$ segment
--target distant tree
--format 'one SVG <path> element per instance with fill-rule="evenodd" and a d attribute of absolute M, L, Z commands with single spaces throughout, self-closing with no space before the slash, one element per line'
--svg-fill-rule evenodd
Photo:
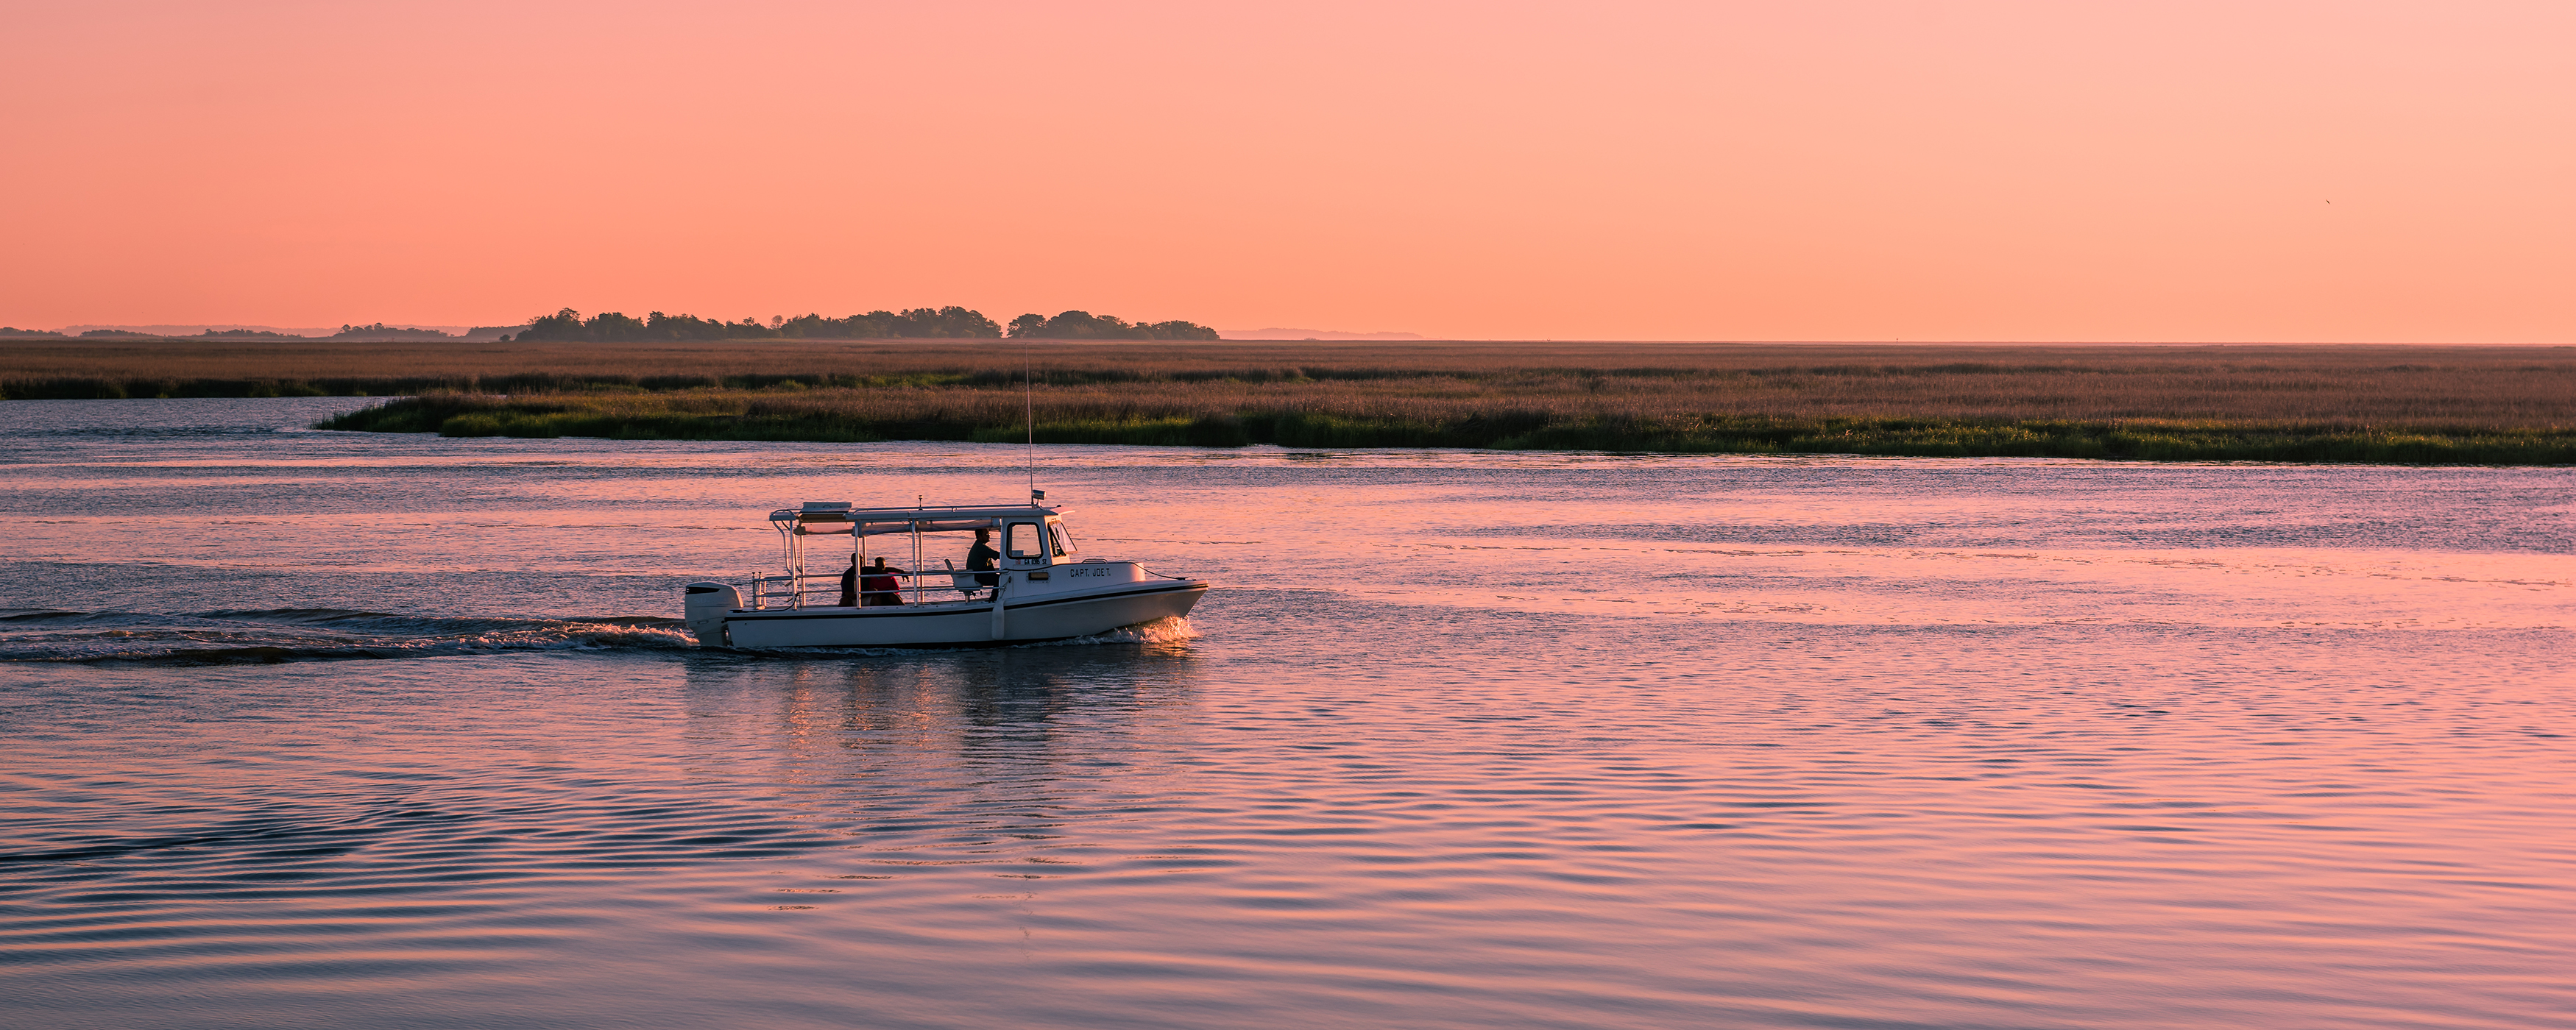
<path fill-rule="evenodd" d="M 1069 310 L 1045 320 L 1032 335 L 1046 338 L 1065 339 L 1125 339 L 1136 338 L 1131 325 L 1113 316 L 1095 316 L 1085 311 Z"/>
<path fill-rule="evenodd" d="M 1120 318 L 1075 310 L 1063 312 L 1049 319 L 1030 314 L 1015 318 L 1011 324 L 1011 335 L 1015 337 L 1061 339 L 1168 339 L 1213 340 L 1218 338 L 1214 329 L 1181 320 L 1132 324 Z"/>
<path fill-rule="evenodd" d="M 999 338 L 1002 334 L 1001 326 L 980 313 L 958 306 L 949 306 L 937 309 L 925 308 L 908 309 L 895 315 L 893 336 L 903 337 L 950 338 Z"/>
<path fill-rule="evenodd" d="M 531 318 L 526 328 L 516 335 L 518 341 L 578 341 L 584 339 L 584 328 L 581 315 L 574 309 L 567 307 L 552 315 L 542 315 Z"/>
<path fill-rule="evenodd" d="M 324 339 L 353 340 L 442 341 L 457 338 L 440 330 L 392 327 L 380 322 L 370 325 L 343 325 L 338 332 Z"/>
<path fill-rule="evenodd" d="M 609 342 L 662 341 L 708 341 L 752 337 L 756 338 L 777 335 L 773 332 L 747 319 L 741 325 L 687 315 L 672 316 L 656 311 L 649 314 L 642 329 L 630 339 L 613 340 Z"/>
<path fill-rule="evenodd" d="M 857 339 L 901 337 L 958 337 L 997 336 L 1000 330 L 977 312 L 952 307 L 941 309 L 918 308 L 899 313 L 881 310 L 835 319 L 813 314 L 785 320 L 778 328 L 779 334 L 791 338 L 824 338 Z"/>
<path fill-rule="evenodd" d="M 646 321 L 626 316 L 621 312 L 603 312 L 593 317 L 585 327 L 587 334 L 591 339 L 604 342 L 633 342 L 645 339 Z"/>
<path fill-rule="evenodd" d="M 898 318 L 892 311 L 876 310 L 862 315 L 854 315 L 844 321 L 844 333 L 850 338 L 885 338 L 895 336 Z"/>
<path fill-rule="evenodd" d="M 71 338 L 60 332 L 26 329 L 19 329 L 11 327 L 0 327 L 0 338 L 53 338 L 66 339 Z"/>
<path fill-rule="evenodd" d="M 586 318 L 572 308 L 532 319 L 514 338 L 519 341 L 636 342 L 648 341 L 702 341 L 771 338 L 867 338 L 916 337 L 998 338 L 1002 328 L 981 313 L 956 306 L 909 309 L 899 313 L 881 310 L 836 319 L 812 313 L 791 319 L 775 315 L 766 325 L 751 317 L 735 323 L 654 311 L 641 321 L 613 311 Z"/>
<path fill-rule="evenodd" d="M 1160 322 L 1140 324 L 1136 328 L 1147 333 L 1147 338 L 1165 340 L 1220 340 L 1217 330 L 1180 319 Z"/>

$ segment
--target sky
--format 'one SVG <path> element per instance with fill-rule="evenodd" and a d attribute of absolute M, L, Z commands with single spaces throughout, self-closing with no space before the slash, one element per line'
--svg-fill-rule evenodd
<path fill-rule="evenodd" d="M 508 324 L 561 307 L 743 318 L 963 303 L 998 319 L 1077 308 L 1138 319 L 1523 339 L 2576 342 L 2576 3 L 2317 2 L 1349 3 L 693 3 L 0 0 L 0 323 Z"/>

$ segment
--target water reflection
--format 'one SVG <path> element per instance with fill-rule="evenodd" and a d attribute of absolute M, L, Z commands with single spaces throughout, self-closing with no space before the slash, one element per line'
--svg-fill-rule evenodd
<path fill-rule="evenodd" d="M 943 806 L 1008 795 L 1030 798 L 1061 777 L 1087 778 L 1109 768 L 1128 769 L 1149 756 L 1187 752 L 1198 732 L 1192 713 L 1202 664 L 1187 641 L 818 657 L 696 655 L 688 662 L 682 687 L 701 761 L 714 769 L 756 759 L 756 776 L 803 789 L 811 807 L 847 811 L 876 807 L 906 796 Z"/>
<path fill-rule="evenodd" d="M 804 496 L 1002 497 L 1022 488 L 1018 449 L 261 436 L 11 438 L 0 423 L 0 501 L 20 514 L 0 596 L 60 610 L 24 630 L 154 646 L 301 647 L 311 638 L 430 641 L 399 660 L 256 664 L 0 663 L 0 852 L 0 1023 L 54 1026 L 1280 1026 L 2558 1026 L 2570 1010 L 2566 822 L 2574 472 L 1661 459 L 1442 452 L 1311 457 L 1063 449 L 1064 489 L 1091 537 L 1158 570 L 1218 579 L 1194 641 L 819 657 L 702 653 L 668 626 L 679 584 L 768 560 L 767 506 Z"/>

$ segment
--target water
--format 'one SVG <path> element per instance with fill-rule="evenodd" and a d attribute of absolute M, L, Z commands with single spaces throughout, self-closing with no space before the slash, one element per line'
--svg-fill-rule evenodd
<path fill-rule="evenodd" d="M 1042 448 L 1039 477 L 1092 552 L 1219 583 L 1192 619 L 1086 644 L 824 657 L 701 653 L 675 630 L 681 582 L 770 571 L 769 508 L 804 500 L 984 502 L 1021 494 L 1017 448 L 447 440 L 294 430 L 349 400 L 10 402 L 0 407 L 0 500 L 12 524 L 0 591 L 0 1024 L 55 1027 L 2576 1027 L 2569 645 L 2576 614 L 2576 471 Z"/>

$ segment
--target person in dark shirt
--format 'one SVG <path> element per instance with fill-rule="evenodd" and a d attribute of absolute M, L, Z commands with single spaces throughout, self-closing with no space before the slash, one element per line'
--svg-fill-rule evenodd
<path fill-rule="evenodd" d="M 988 528 L 977 528 L 975 532 L 975 542 L 967 557 L 967 569 L 971 572 L 980 572 L 986 574 L 975 576 L 975 582 L 982 588 L 990 589 L 997 586 L 999 577 L 993 570 L 997 570 L 1000 554 L 991 544 L 992 531 Z"/>
<path fill-rule="evenodd" d="M 842 573 L 840 579 L 840 595 L 837 605 L 846 606 L 858 606 L 857 585 L 859 570 L 859 557 L 853 552 L 849 568 Z"/>

